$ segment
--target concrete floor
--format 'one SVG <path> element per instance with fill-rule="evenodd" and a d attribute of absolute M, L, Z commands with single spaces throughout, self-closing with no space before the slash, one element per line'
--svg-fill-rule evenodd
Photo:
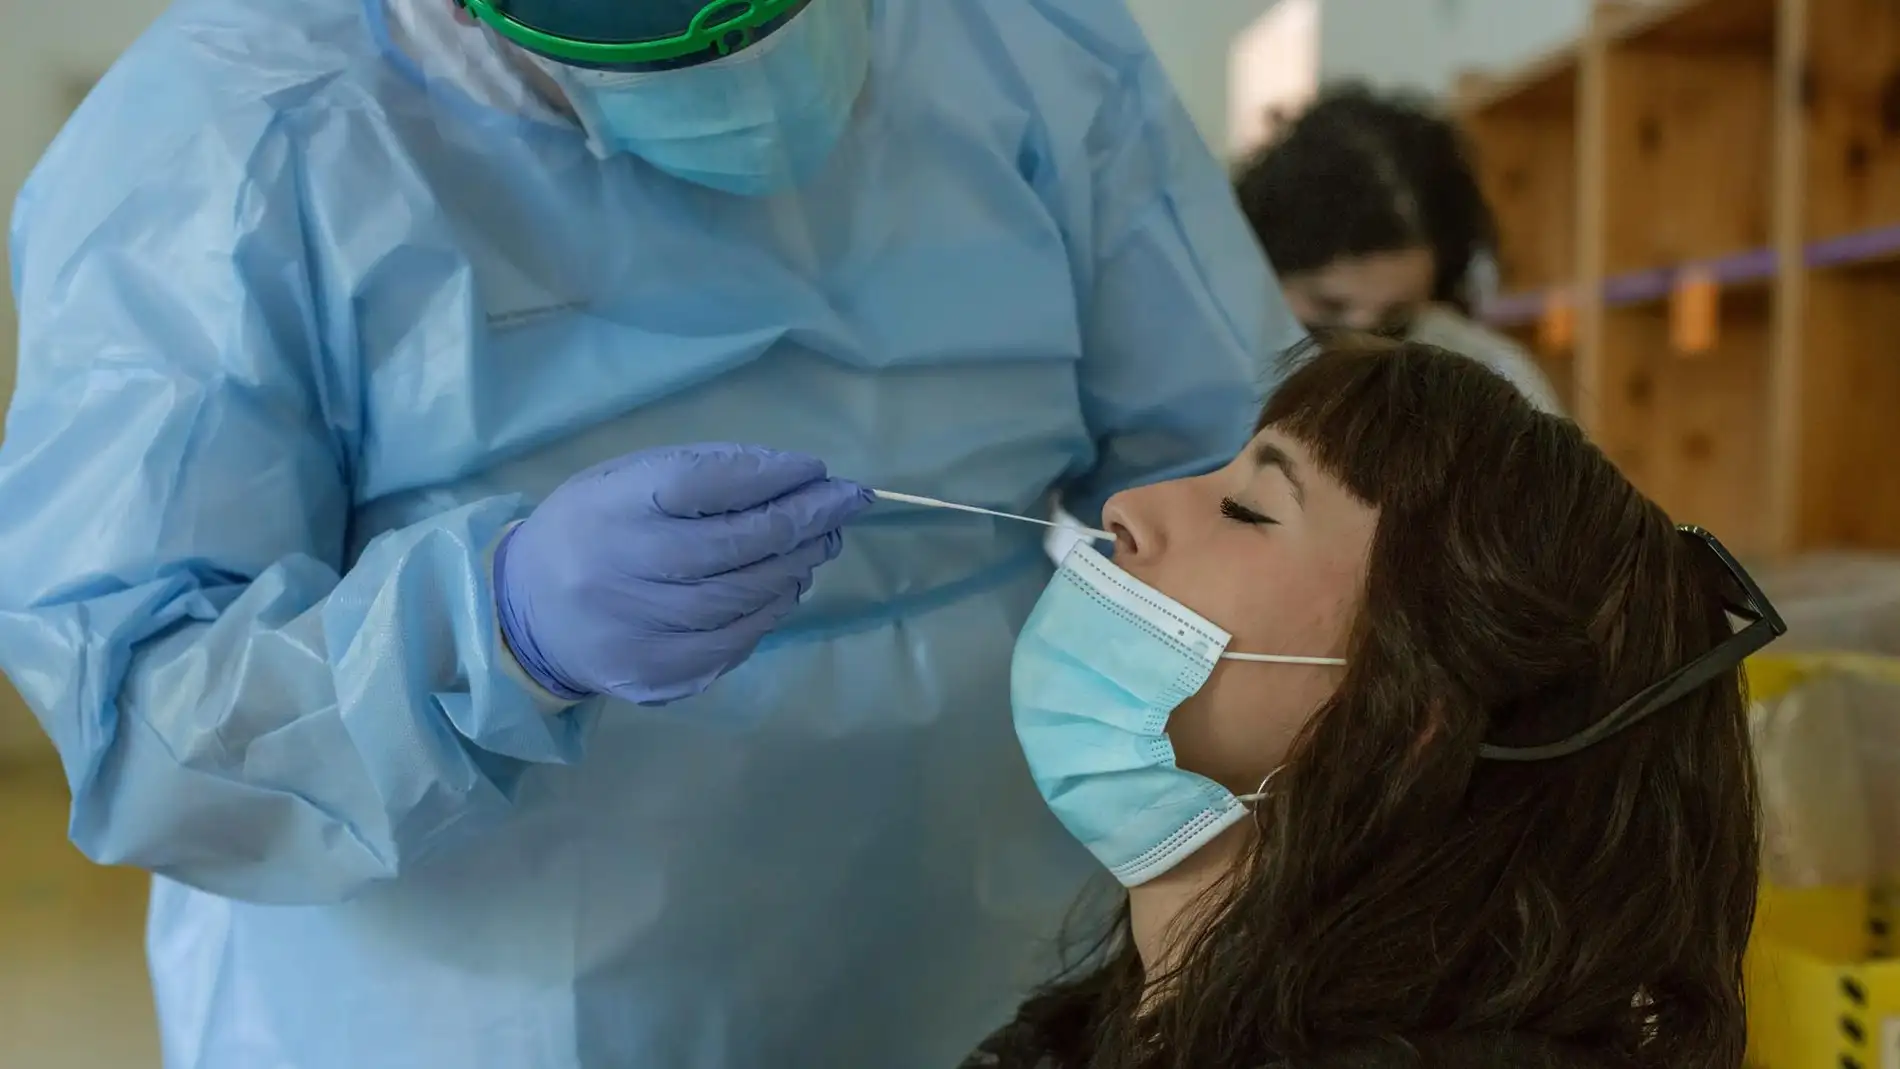
<path fill-rule="evenodd" d="M 9 1069 L 159 1069 L 158 1045 L 142 943 L 147 880 L 140 872 L 94 867 L 65 840 L 68 797 L 57 769 L 37 763 L 0 765 L 0 908 L 0 1065 Z"/>

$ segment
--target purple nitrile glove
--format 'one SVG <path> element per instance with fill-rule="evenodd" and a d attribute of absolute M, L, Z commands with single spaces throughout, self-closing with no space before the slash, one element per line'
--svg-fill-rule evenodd
<path fill-rule="evenodd" d="M 574 700 L 603 694 L 642 704 L 661 704 L 697 694 L 744 661 L 808 591 L 815 569 L 840 554 L 842 526 L 875 500 L 864 486 L 828 477 L 824 463 L 813 458 L 731 443 L 664 448 L 632 454 L 587 470 L 564 484 L 504 538 L 495 555 L 494 582 L 502 635 L 526 674 L 555 695 Z"/>

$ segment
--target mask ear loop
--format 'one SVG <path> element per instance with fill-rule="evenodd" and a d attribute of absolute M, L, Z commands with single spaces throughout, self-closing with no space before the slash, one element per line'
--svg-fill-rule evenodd
<path fill-rule="evenodd" d="M 1258 820 L 1259 806 L 1268 796 L 1268 788 L 1274 777 L 1278 775 L 1284 766 L 1271 770 L 1262 781 L 1256 792 L 1242 796 L 1238 796 L 1236 800 L 1248 809 L 1253 818 L 1257 829 L 1259 828 Z"/>
<path fill-rule="evenodd" d="M 1344 666 L 1347 662 L 1342 658 L 1277 655 L 1223 652 L 1220 659 L 1254 663 L 1325 666 Z"/>

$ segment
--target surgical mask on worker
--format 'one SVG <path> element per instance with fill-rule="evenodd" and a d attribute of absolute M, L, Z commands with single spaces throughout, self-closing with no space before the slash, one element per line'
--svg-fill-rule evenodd
<path fill-rule="evenodd" d="M 630 154 L 686 181 L 737 195 L 762 196 L 796 187 L 819 171 L 842 137 L 869 71 L 871 48 L 869 0 L 815 0 L 782 28 L 732 55 L 695 66 L 660 71 L 620 72 L 580 68 L 534 57 L 567 95 L 596 155 Z"/>
<path fill-rule="evenodd" d="M 1039 600 L 1016 644 L 1012 669 L 1012 704 L 1016 731 L 1039 791 L 1059 820 L 1124 886 L 1135 887 L 1167 872 L 1238 821 L 1258 795 L 1239 797 L 1217 782 L 1178 767 L 1166 729 L 1172 712 L 1204 685 L 1221 659 L 1287 664 L 1344 665 L 1343 659 L 1226 652 L 1232 635 L 1124 571 L 1086 543 L 1073 548 Z"/>

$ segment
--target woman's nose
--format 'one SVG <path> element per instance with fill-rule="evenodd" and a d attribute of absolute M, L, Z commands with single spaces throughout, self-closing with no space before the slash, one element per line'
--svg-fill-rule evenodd
<path fill-rule="evenodd" d="M 1104 528 L 1116 536 L 1114 559 L 1123 564 L 1150 559 L 1161 551 L 1164 541 L 1160 510 L 1155 507 L 1156 487 L 1146 487 L 1121 492 L 1110 499 L 1103 509 Z"/>

